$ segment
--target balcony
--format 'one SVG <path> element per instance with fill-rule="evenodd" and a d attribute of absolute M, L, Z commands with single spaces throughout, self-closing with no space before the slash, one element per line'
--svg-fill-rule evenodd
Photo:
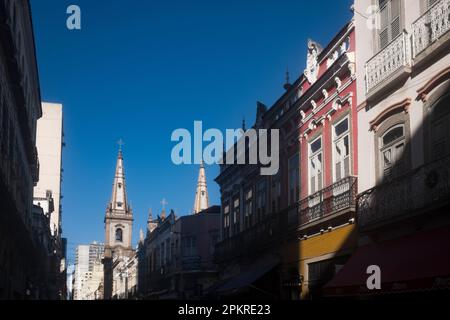
<path fill-rule="evenodd" d="M 356 211 L 357 187 L 357 177 L 350 176 L 339 181 L 330 186 L 325 188 L 311 196 L 300 201 L 298 207 L 289 209 L 288 220 L 289 227 L 296 227 L 299 229 L 303 229 L 317 222 L 320 222 L 328 218 L 332 218 L 344 212 Z"/>
<path fill-rule="evenodd" d="M 256 255 L 277 244 L 278 244 L 281 237 L 283 222 L 285 215 L 281 213 L 276 213 L 266 216 L 264 220 L 245 230 L 232 238 L 226 239 L 216 245 L 215 250 L 215 259 L 216 263 L 222 263 L 224 262 L 253 254 Z"/>
<path fill-rule="evenodd" d="M 450 30 L 450 0 L 442 0 L 439 1 L 417 20 L 413 23 L 412 30 L 412 39 L 413 59 L 417 57 L 428 48 L 444 36 Z"/>
<path fill-rule="evenodd" d="M 402 74 L 401 70 L 408 72 L 411 65 L 411 54 L 409 36 L 405 30 L 387 46 L 366 63 L 365 70 L 366 88 L 368 96 L 369 95 L 376 91 L 380 84 L 385 82 L 387 79 L 392 80 L 396 79 L 395 75 Z"/>
<path fill-rule="evenodd" d="M 442 159 L 423 166 L 405 175 L 391 181 L 382 184 L 359 195 L 358 200 L 358 223 L 360 227 L 365 230 L 374 229 L 384 225 L 425 213 L 426 214 L 450 204 L 450 155 Z"/>
<path fill-rule="evenodd" d="M 389 88 L 389 85 L 394 85 L 401 76 L 409 75 L 413 67 L 418 64 L 422 57 L 428 56 L 429 61 L 433 61 L 432 57 L 428 54 L 435 51 L 438 52 L 437 47 L 443 50 L 449 50 L 440 45 L 448 40 L 447 34 L 450 28 L 450 0 L 439 0 L 417 20 L 411 26 L 411 33 L 405 31 L 392 41 L 387 47 L 382 50 L 366 63 L 365 68 L 366 92 L 369 98 L 374 96 L 383 88 Z M 444 37 L 445 40 L 439 43 Z"/>

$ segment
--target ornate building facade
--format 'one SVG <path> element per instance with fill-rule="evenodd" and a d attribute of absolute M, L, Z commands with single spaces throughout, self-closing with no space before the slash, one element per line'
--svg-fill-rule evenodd
<path fill-rule="evenodd" d="M 355 0 L 355 11 L 362 12 L 375 3 L 377 7 L 371 25 L 362 15 L 356 15 L 358 100 L 359 178 L 358 216 L 359 248 L 335 279 L 328 286 L 328 295 L 358 296 L 384 293 L 395 294 L 433 293 L 448 291 L 450 280 L 450 221 L 448 216 L 450 200 L 450 108 L 450 0 L 422 0 L 418 1 L 396 0 Z M 379 266 L 381 273 L 381 289 L 371 291 L 366 287 L 367 269 L 371 265 Z"/>
<path fill-rule="evenodd" d="M 0 2 L 0 189 L 0 299 L 24 299 L 39 298 L 41 291 L 45 290 L 40 279 L 41 274 L 35 271 L 42 267 L 43 262 L 39 253 L 42 248 L 40 244 L 33 240 L 32 222 L 33 218 L 33 188 L 38 181 L 39 173 L 39 165 L 36 148 L 36 121 L 42 114 L 38 70 L 36 62 L 35 46 L 29 0 L 5 0 Z"/>
<path fill-rule="evenodd" d="M 200 168 L 193 214 L 179 217 L 172 211 L 167 215 L 165 209 L 155 218 L 150 211 L 147 226 L 147 236 L 140 242 L 137 254 L 139 260 L 138 269 L 138 288 L 139 296 L 145 299 L 198 299 L 206 296 L 210 287 L 217 281 L 217 268 L 213 260 L 215 246 L 219 238 L 220 207 L 216 206 L 205 208 L 208 204 L 208 193 L 206 182 L 205 168 L 202 163 Z"/>
<path fill-rule="evenodd" d="M 266 298 L 307 298 L 313 295 L 320 295 L 321 287 L 330 279 L 351 253 L 356 244 L 354 225 L 356 211 L 357 147 L 355 39 L 353 21 L 345 26 L 325 48 L 313 41 L 309 40 L 306 68 L 304 73 L 292 84 L 287 80 L 285 86 L 286 91 L 270 109 L 258 102 L 256 121 L 252 129 L 280 129 L 280 168 L 278 174 L 269 177 L 261 176 L 257 165 L 222 165 L 220 175 L 215 179 L 221 188 L 222 202 L 222 241 L 217 245 L 216 260 L 220 265 L 222 284 L 216 288 L 216 295 L 221 296 L 232 295 L 236 297 L 259 296 Z"/>
<path fill-rule="evenodd" d="M 133 215 L 132 210 L 128 202 L 125 179 L 122 150 L 119 150 L 114 179 L 111 199 L 106 209 L 105 222 L 105 249 L 103 262 L 104 264 L 104 299 L 111 299 L 113 296 L 113 285 L 114 281 L 113 274 L 114 266 L 118 260 L 129 259 L 136 255 L 132 245 L 132 237 Z"/>

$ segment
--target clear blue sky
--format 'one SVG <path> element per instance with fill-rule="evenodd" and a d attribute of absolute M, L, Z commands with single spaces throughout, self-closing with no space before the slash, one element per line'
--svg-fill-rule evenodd
<path fill-rule="evenodd" d="M 289 68 L 293 80 L 305 69 L 307 38 L 313 38 L 325 46 L 351 17 L 351 0 L 338 1 L 212 0 L 205 1 L 181 0 L 173 1 L 151 0 L 31 0 L 43 101 L 63 103 L 65 133 L 63 197 L 63 233 L 69 242 L 68 249 L 71 262 L 76 244 L 104 240 L 104 212 L 110 197 L 117 152 L 116 142 L 120 137 L 125 141 L 124 154 L 128 193 L 135 216 L 133 240 L 137 241 L 140 227 L 145 229 L 148 207 L 160 212 L 163 196 L 179 214 L 186 214 L 193 208 L 198 166 L 174 166 L 169 158 L 174 144 L 170 140 L 172 130 L 179 128 L 192 129 L 194 120 L 202 120 L 205 128 L 238 128 L 244 116 L 249 126 L 254 122 L 257 99 L 270 106 L 282 94 L 285 70 Z M 66 27 L 66 8 L 72 4 L 80 5 L 82 12 L 82 31 L 69 31 Z M 211 204 L 219 204 L 219 189 L 214 180 L 218 173 L 217 166 L 206 167 Z"/>

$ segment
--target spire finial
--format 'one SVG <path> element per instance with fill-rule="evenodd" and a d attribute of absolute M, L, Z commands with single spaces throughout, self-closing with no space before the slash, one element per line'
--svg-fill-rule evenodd
<path fill-rule="evenodd" d="M 117 143 L 119 146 L 119 150 L 122 151 L 122 147 L 125 145 L 124 141 L 120 138 Z"/>
<path fill-rule="evenodd" d="M 160 203 L 161 203 L 163 209 L 165 212 L 166 206 L 167 204 L 168 206 L 168 203 L 166 199 L 164 198 L 163 198 Z"/>
<path fill-rule="evenodd" d="M 153 219 L 152 207 L 151 209 L 150 207 L 148 217 L 148 221 L 152 221 Z"/>
<path fill-rule="evenodd" d="M 243 117 L 242 125 L 242 129 L 245 133 L 246 129 L 246 122 L 245 117 Z"/>
<path fill-rule="evenodd" d="M 289 70 L 290 69 L 286 68 L 285 79 L 284 89 L 287 90 L 291 87 L 290 81 L 290 77 Z"/>

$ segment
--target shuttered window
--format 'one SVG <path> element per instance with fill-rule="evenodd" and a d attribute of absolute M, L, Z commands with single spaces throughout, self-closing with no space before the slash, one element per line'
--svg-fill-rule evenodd
<path fill-rule="evenodd" d="M 322 142 L 322 138 L 319 138 L 310 144 L 309 174 L 310 184 L 310 194 L 313 194 L 322 189 L 323 183 L 323 163 Z"/>
<path fill-rule="evenodd" d="M 379 43 L 380 49 L 383 49 L 401 33 L 401 0 L 379 0 L 380 16 L 380 20 Z"/>
<path fill-rule="evenodd" d="M 350 175 L 350 139 L 349 124 L 349 120 L 350 119 L 346 118 L 334 126 L 333 134 L 334 138 L 334 180 L 336 182 Z"/>
<path fill-rule="evenodd" d="M 448 107 L 450 100 L 450 94 L 440 100 L 433 110 L 431 132 L 431 142 L 432 160 L 437 160 L 443 157 L 450 155 L 450 113 Z"/>
<path fill-rule="evenodd" d="M 435 5 L 439 0 L 427 0 L 427 5 L 428 9 Z"/>
<path fill-rule="evenodd" d="M 404 173 L 405 167 L 404 151 L 405 147 L 405 132 L 404 125 L 399 125 L 392 128 L 385 133 L 381 139 L 382 147 L 380 151 L 382 171 L 385 179 L 390 179 Z"/>

